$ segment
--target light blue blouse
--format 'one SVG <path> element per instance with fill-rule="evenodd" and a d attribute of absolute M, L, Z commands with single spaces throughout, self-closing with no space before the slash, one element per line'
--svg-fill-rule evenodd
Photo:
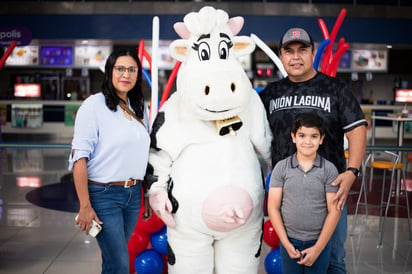
<path fill-rule="evenodd" d="M 146 127 L 134 119 L 130 120 L 126 118 L 121 108 L 118 105 L 116 113 L 112 111 L 106 106 L 104 96 L 101 92 L 90 96 L 83 102 L 76 115 L 74 130 L 74 136 L 72 142 L 72 152 L 69 158 L 69 170 L 72 170 L 74 162 L 82 158 L 87 158 L 88 178 L 94 181 L 105 183 L 116 181 L 123 181 L 129 179 L 143 179 L 146 171 L 148 160 L 150 141 L 148 130 L 148 120 L 147 109 L 145 109 L 144 122 Z"/>

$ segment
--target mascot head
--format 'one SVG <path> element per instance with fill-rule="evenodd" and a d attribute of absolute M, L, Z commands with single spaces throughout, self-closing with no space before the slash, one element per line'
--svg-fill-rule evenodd
<path fill-rule="evenodd" d="M 250 94 L 254 91 L 250 81 L 240 63 L 238 57 L 249 54 L 255 49 L 255 45 L 249 36 L 236 36 L 242 28 L 244 21 L 242 17 L 229 18 L 225 11 L 206 6 L 198 12 L 191 12 L 184 17 L 184 22 L 179 22 L 174 25 L 174 29 L 182 39 L 175 40 L 170 46 L 171 55 L 177 60 L 182 62 L 177 78 L 177 91 L 180 95 L 183 108 L 202 120 L 220 120 L 234 117 L 243 111 L 248 102 Z"/>

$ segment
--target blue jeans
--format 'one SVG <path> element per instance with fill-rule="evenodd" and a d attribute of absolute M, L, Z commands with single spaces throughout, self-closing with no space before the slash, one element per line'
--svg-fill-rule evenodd
<path fill-rule="evenodd" d="M 345 243 L 347 235 L 347 208 L 346 204 L 341 212 L 341 216 L 334 232 L 330 240 L 332 250 L 331 253 L 331 257 L 329 266 L 327 274 L 346 274 L 345 258 L 346 254 L 345 249 Z"/>
<path fill-rule="evenodd" d="M 139 215 L 141 203 L 141 188 L 140 184 L 127 188 L 119 186 L 107 186 L 90 184 L 88 185 L 91 204 L 97 215 L 103 223 L 102 230 L 96 237 L 102 254 L 102 274 L 116 273 L 121 274 L 129 273 L 129 257 L 127 244 L 135 228 Z"/>
<path fill-rule="evenodd" d="M 326 274 L 328 266 L 330 260 L 331 246 L 329 242 L 316 260 L 311 267 L 303 265 L 297 263 L 299 259 L 291 259 L 284 246 L 280 242 L 280 249 L 282 272 L 286 274 L 292 273 L 295 274 L 303 273 L 301 274 Z M 291 238 L 289 240 L 297 250 L 301 251 L 312 246 L 316 243 L 316 240 L 306 241 L 302 241 Z"/>

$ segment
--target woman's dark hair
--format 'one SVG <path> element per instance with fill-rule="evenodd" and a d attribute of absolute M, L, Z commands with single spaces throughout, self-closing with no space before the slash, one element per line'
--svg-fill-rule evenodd
<path fill-rule="evenodd" d="M 105 65 L 105 72 L 104 79 L 102 85 L 102 91 L 105 97 L 106 104 L 111 111 L 116 111 L 118 105 L 121 99 L 117 94 L 112 81 L 113 68 L 118 58 L 122 56 L 129 56 L 133 58 L 136 62 L 138 67 L 138 73 L 137 80 L 135 85 L 127 94 L 132 108 L 138 117 L 142 119 L 144 112 L 144 101 L 142 89 L 142 66 L 140 61 L 138 57 L 137 50 L 132 48 L 128 49 L 123 49 L 112 52 L 108 58 Z"/>
<path fill-rule="evenodd" d="M 292 130 L 291 130 L 294 136 L 297 132 L 300 127 L 315 128 L 319 130 L 321 136 L 325 135 L 325 130 L 323 126 L 323 122 L 321 118 L 315 113 L 311 112 L 304 112 L 306 113 L 301 113 L 296 115 L 294 121 L 293 120 Z"/>

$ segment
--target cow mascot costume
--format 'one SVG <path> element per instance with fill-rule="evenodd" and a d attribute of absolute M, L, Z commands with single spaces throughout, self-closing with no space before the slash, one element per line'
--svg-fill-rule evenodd
<path fill-rule="evenodd" d="M 227 12 L 204 6 L 199 12 L 191 12 L 184 17 L 184 22 L 175 23 L 174 29 L 182 39 L 175 40 L 170 46 L 171 55 L 182 63 L 176 79 L 177 89 L 161 108 L 154 122 L 151 135 L 152 143 L 149 166 L 153 168 L 152 181 L 148 194 L 151 207 L 167 226 L 168 250 L 168 271 L 173 274 L 212 274 L 257 273 L 259 265 L 263 222 L 264 180 L 262 174 L 261 163 L 270 161 L 270 151 L 271 135 L 264 108 L 237 57 L 252 53 L 256 44 L 247 36 L 236 36 L 243 26 L 243 17 L 229 18 Z"/>

